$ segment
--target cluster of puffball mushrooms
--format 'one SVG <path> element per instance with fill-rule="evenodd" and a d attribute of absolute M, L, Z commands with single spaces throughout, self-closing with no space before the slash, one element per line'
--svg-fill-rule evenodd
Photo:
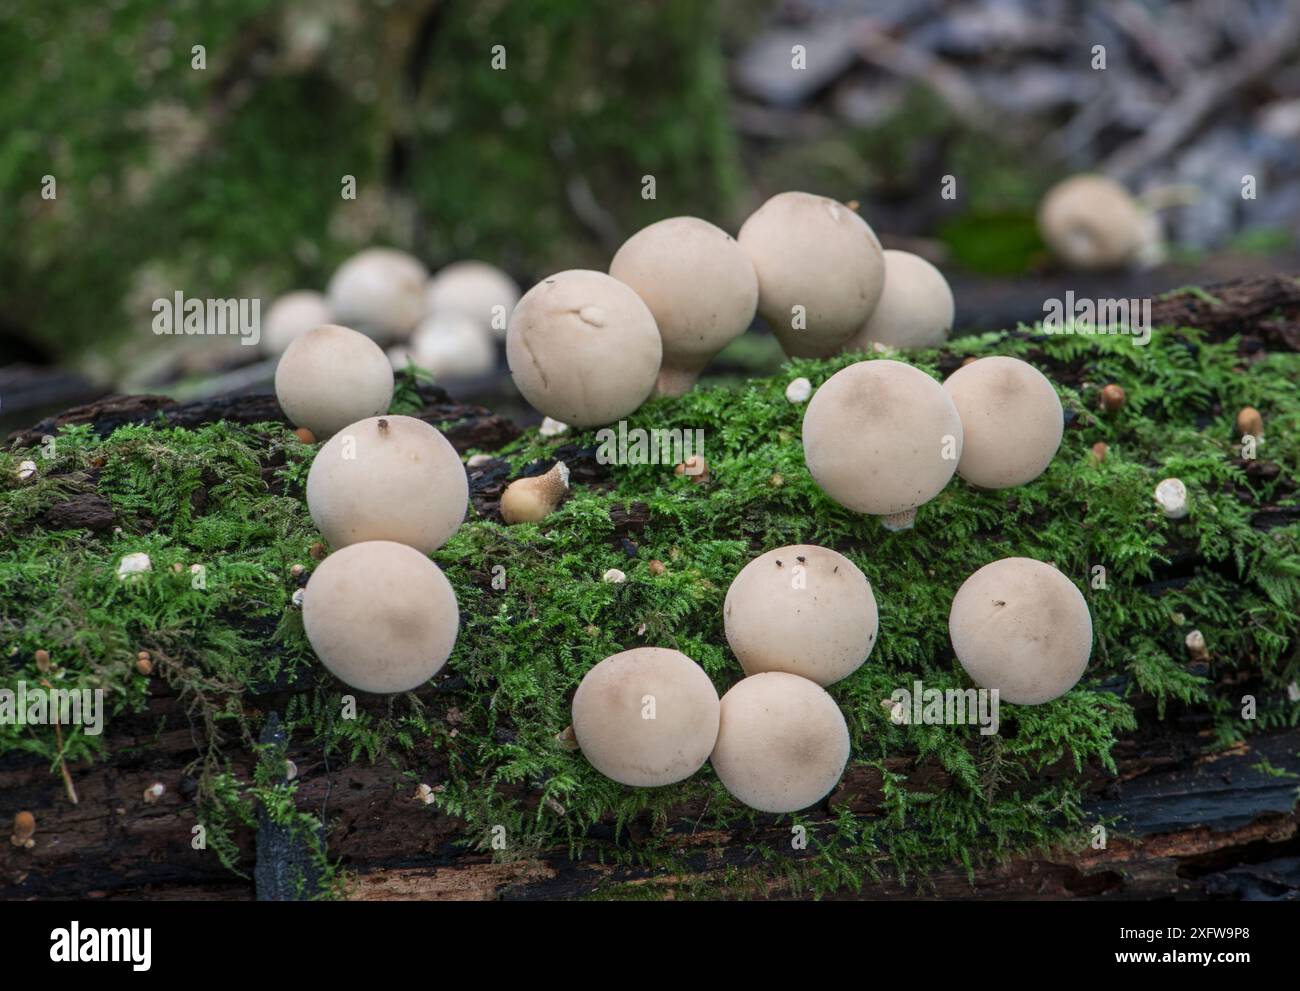
<path fill-rule="evenodd" d="M 928 262 L 905 252 L 886 251 L 853 206 L 795 191 L 771 198 L 744 223 L 736 239 L 710 223 L 686 216 L 655 223 L 631 237 L 614 256 L 609 272 L 568 270 L 543 279 L 511 307 L 505 342 L 511 372 L 518 389 L 544 415 L 583 428 L 612 423 L 636 410 L 651 395 L 687 392 L 708 361 L 761 313 L 790 357 L 933 346 L 947 339 L 954 299 L 943 276 Z M 329 320 L 293 336 L 275 371 L 276 396 L 289 419 L 324 440 L 309 471 L 306 502 L 314 522 L 334 550 L 313 573 L 302 599 L 305 634 L 327 669 L 348 684 L 371 693 L 412 690 L 436 673 L 449 658 L 458 633 L 458 602 L 444 573 L 426 555 L 449 541 L 467 514 L 468 482 L 458 454 L 436 427 L 387 411 L 393 392 L 392 363 L 372 338 L 384 326 L 417 321 L 423 268 L 357 260 L 358 270 L 341 269 L 331 284 Z M 835 787 L 849 757 L 849 733 L 842 713 L 825 688 L 853 673 L 869 656 L 880 632 L 871 583 L 852 562 L 834 550 L 805 544 L 768 551 L 751 561 L 737 575 L 724 600 L 725 637 L 747 676 L 720 698 L 705 671 L 683 652 L 644 646 L 604 658 L 580 681 L 565 734 L 609 778 L 629 786 L 654 787 L 684 780 L 708 761 L 737 800 L 764 812 L 792 812 L 818 802 Z M 786 390 L 791 402 L 807 402 L 802 438 L 809 472 L 826 494 L 849 510 L 881 517 L 890 530 L 907 529 L 918 507 L 935 497 L 957 473 L 970 485 L 989 490 L 1022 485 L 1042 474 L 1054 456 L 1064 431 L 1055 388 L 1032 366 L 1008 356 L 971 360 L 942 383 L 898 360 L 871 358 L 844 368 L 812 390 Z M 955 593 L 949 635 L 958 661 L 978 686 L 1016 704 L 1040 704 L 1066 693 L 1082 676 L 1091 652 L 1091 617 L 1080 590 L 1051 565 L 1024 557 L 994 561 L 971 575 Z M 546 475 L 514 481 L 501 497 L 506 523 L 543 520 L 569 487 L 562 462 Z M 485 291 L 470 305 L 472 319 L 501 297 Z M 394 282 L 420 284 L 407 301 L 397 298 Z"/>

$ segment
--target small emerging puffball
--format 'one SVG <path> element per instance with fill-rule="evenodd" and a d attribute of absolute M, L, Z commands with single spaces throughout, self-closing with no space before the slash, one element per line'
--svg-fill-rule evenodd
<path fill-rule="evenodd" d="M 366 417 L 386 412 L 392 399 L 394 383 L 393 372 L 388 357 L 370 338 L 344 326 L 327 324 L 309 331 L 291 342 L 278 362 L 274 379 L 277 398 L 286 416 L 295 426 L 306 427 L 318 438 L 328 437 L 345 426 Z"/>
<path fill-rule="evenodd" d="M 878 303 L 884 285 L 885 267 L 881 246 L 873 231 L 855 211 L 832 199 L 801 192 L 785 192 L 772 197 L 744 222 L 736 239 L 749 257 L 757 274 L 759 289 L 758 311 L 771 328 L 789 357 L 823 357 L 835 354 L 863 327 Z"/>
<path fill-rule="evenodd" d="M 507 359 L 515 385 L 526 400 L 542 413 L 572 426 L 589 427 L 611 423 L 633 412 L 650 396 L 658 376 L 662 355 L 661 338 L 650 310 L 632 288 L 604 273 L 587 270 L 568 270 L 548 277 L 526 293 L 512 313 L 507 338 Z"/>
<path fill-rule="evenodd" d="M 116 574 L 120 581 L 152 570 L 151 559 L 147 553 L 141 552 L 136 552 L 125 555 L 120 559 Z"/>
<path fill-rule="evenodd" d="M 805 377 L 798 377 L 790 382 L 785 389 L 785 397 L 791 404 L 798 405 L 807 401 L 811 396 L 813 391 L 811 381 Z"/>
<path fill-rule="evenodd" d="M 482 329 L 491 333 L 496 338 L 504 339 L 510 316 L 520 297 L 520 288 L 509 275 L 492 265 L 479 261 L 467 260 L 452 263 L 440 270 L 428 283 L 425 296 L 427 310 L 431 314 L 450 312 L 465 314 Z"/>
<path fill-rule="evenodd" d="M 306 635 L 319 659 L 331 673 L 353 688 L 374 693 L 404 692 L 419 687 L 443 667 L 457 640 L 459 617 L 458 605 L 452 587 L 440 569 L 422 553 L 404 544 L 381 540 L 354 544 L 329 555 L 312 573 L 305 591 L 302 617 Z"/>
<path fill-rule="evenodd" d="M 314 458 L 307 479 L 306 494 L 310 515 L 323 536 L 336 549 L 364 541 L 396 541 L 428 553 L 442 546 L 454 534 L 465 517 L 468 499 L 467 474 L 454 447 L 434 426 L 410 416 L 370 417 L 347 426 L 323 445 Z"/>
<path fill-rule="evenodd" d="M 473 378 L 491 373 L 496 365 L 496 349 L 490 334 L 471 317 L 463 313 L 452 311 L 434 312 L 419 323 L 411 337 L 407 354 L 415 364 L 430 371 L 436 381 Z"/>
<path fill-rule="evenodd" d="M 267 311 L 262 322 L 261 347 L 264 354 L 274 356 L 282 354 L 292 341 L 321 325 L 333 323 L 332 314 L 324 296 L 320 293 L 310 290 L 300 290 L 287 293 L 275 299 Z"/>
<path fill-rule="evenodd" d="M 1171 519 L 1180 519 L 1188 515 L 1188 493 L 1185 485 L 1179 478 L 1167 478 L 1158 483 L 1154 496 L 1155 500 L 1165 517 Z"/>
<path fill-rule="evenodd" d="M 884 286 L 877 305 L 866 322 L 845 347 L 845 351 L 870 351 L 874 343 L 896 348 L 923 348 L 939 346 L 948 339 L 954 320 L 955 304 L 951 288 L 942 273 L 926 259 L 912 253 L 892 249 L 884 251 Z"/>
<path fill-rule="evenodd" d="M 807 678 L 824 687 L 847 677 L 865 662 L 875 644 L 878 628 L 877 607 L 869 581 L 850 560 L 833 550 L 815 545 L 792 545 L 769 551 L 749 562 L 734 579 L 726 595 L 724 610 L 725 633 L 730 647 L 749 676 L 764 671 L 783 671 Z"/>
<path fill-rule="evenodd" d="M 762 812 L 785 813 L 804 809 L 832 792 L 848 761 L 850 742 L 845 719 L 832 698 L 815 682 L 783 671 L 768 671 L 745 678 L 728 691 L 721 700 L 718 738 L 710 761 L 727 792 L 746 805 Z"/>
<path fill-rule="evenodd" d="M 956 471 L 970 483 L 986 489 L 1001 489 L 1028 483 L 1043 473 L 1059 448 L 1064 430 L 1064 413 L 1054 387 L 1034 366 L 1013 357 L 989 356 L 957 369 L 943 384 L 958 411 L 963 426 L 963 449 Z"/>
<path fill-rule="evenodd" d="M 883 358 L 856 363 L 837 372 L 815 392 L 802 421 L 805 462 L 815 481 L 833 500 L 854 511 L 888 517 L 912 510 L 935 497 L 951 478 L 962 455 L 963 431 L 961 420 L 949 395 L 938 382 L 912 366 Z"/>
<path fill-rule="evenodd" d="M 1114 268 L 1130 263 L 1151 232 L 1144 210 L 1121 184 L 1105 176 L 1084 174 L 1067 178 L 1050 189 L 1041 202 L 1038 214 L 1038 224 L 1042 237 L 1054 254 L 1071 267 L 1088 270 Z"/>
<path fill-rule="evenodd" d="M 1016 704 L 1041 704 L 1065 694 L 1080 680 L 1088 664 L 1092 643 L 1092 623 L 1087 603 L 1078 588 L 1056 568 L 1034 559 L 1015 557 L 998 560 L 979 569 L 963 583 L 952 602 L 948 627 L 956 657 L 972 680 L 982 688 L 999 690 L 999 700 Z"/>
<path fill-rule="evenodd" d="M 583 678 L 572 701 L 573 732 L 585 757 L 599 772 L 619 783 L 640 787 L 668 785 L 688 778 L 708 760 L 718 736 L 720 707 L 717 693 L 707 674 L 692 659 L 679 651 L 647 646 L 614 654 L 595 665 Z"/>
<path fill-rule="evenodd" d="M 334 272 L 327 287 L 327 300 L 335 321 L 356 328 L 376 340 L 387 341 L 405 337 L 426 313 L 425 291 L 428 275 L 424 265 L 408 253 L 390 248 L 370 248 L 353 255 Z"/>
<path fill-rule="evenodd" d="M 750 326 L 758 303 L 758 281 L 748 256 L 728 233 L 710 223 L 694 217 L 676 217 L 654 223 L 630 237 L 615 254 L 609 270 L 611 276 L 630 286 L 649 307 L 661 335 L 663 355 L 657 390 L 663 395 L 679 395 L 688 391 L 709 360 Z"/>

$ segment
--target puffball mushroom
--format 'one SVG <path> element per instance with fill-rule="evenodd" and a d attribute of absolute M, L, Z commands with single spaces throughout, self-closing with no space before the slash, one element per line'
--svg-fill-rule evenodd
<path fill-rule="evenodd" d="M 720 705 L 716 690 L 706 673 L 691 658 L 675 650 L 647 646 L 615 654 L 597 663 L 583 678 L 572 701 L 573 733 L 586 759 L 602 774 L 622 784 L 640 787 L 668 785 L 688 778 L 708 760 L 718 736 Z"/>
<path fill-rule="evenodd" d="M 458 605 L 450 583 L 436 564 L 412 547 L 384 539 L 353 544 L 328 556 L 312 574 L 305 591 L 302 616 L 306 635 L 319 659 L 331 673 L 353 688 L 374 693 L 397 693 L 418 688 L 442 668 L 456 643 L 459 619 Z"/>
<path fill-rule="evenodd" d="M 500 501 L 500 511 L 505 522 L 512 525 L 523 522 L 537 522 L 553 512 L 569 490 L 569 469 L 563 461 L 559 461 L 548 471 L 541 475 L 518 479 L 507 486 L 503 492 Z"/>
<path fill-rule="evenodd" d="M 454 311 L 434 312 L 422 320 L 412 334 L 407 353 L 415 364 L 431 372 L 435 380 L 467 379 L 490 374 L 496 366 L 496 349 L 489 331 L 467 314 Z"/>
<path fill-rule="evenodd" d="M 298 290 L 277 297 L 268 309 L 262 322 L 261 344 L 262 352 L 272 357 L 282 354 L 292 341 L 320 325 L 334 323 L 334 318 L 323 294 L 310 290 Z"/>
<path fill-rule="evenodd" d="M 368 337 L 344 326 L 327 324 L 309 331 L 291 342 L 277 364 L 275 375 L 276 396 L 286 416 L 295 426 L 308 428 L 317 438 L 328 437 L 347 425 L 363 418 L 386 412 L 393 395 L 394 380 L 391 366 L 385 353 Z"/>
<path fill-rule="evenodd" d="M 726 791 L 745 805 L 766 813 L 786 813 L 804 809 L 832 792 L 846 765 L 851 747 L 845 719 L 834 701 L 816 682 L 782 671 L 766 671 L 741 680 L 723 696 L 720 706 L 720 724 L 711 762 Z"/>
<path fill-rule="evenodd" d="M 877 607 L 869 581 L 850 560 L 833 550 L 815 545 L 792 545 L 769 551 L 750 561 L 733 580 L 724 603 L 724 625 L 728 643 L 748 676 L 767 671 L 782 671 L 807 678 L 824 687 L 847 677 L 865 662 L 875 644 L 878 628 Z"/>
<path fill-rule="evenodd" d="M 663 356 L 656 390 L 663 395 L 680 395 L 689 390 L 709 360 L 750 326 L 758 303 L 758 280 L 748 256 L 729 234 L 710 223 L 694 217 L 676 217 L 654 223 L 633 235 L 619 248 L 610 265 L 609 275 L 631 287 L 649 307 L 661 335 Z"/>
<path fill-rule="evenodd" d="M 893 249 L 884 251 L 884 284 L 878 303 L 866 322 L 845 347 L 845 351 L 870 351 L 875 343 L 897 348 L 921 348 L 938 346 L 947 340 L 954 321 L 955 303 L 949 284 L 940 271 L 928 261 L 912 253 Z"/>
<path fill-rule="evenodd" d="M 1038 215 L 1039 230 L 1048 247 L 1065 263 L 1073 268 L 1094 270 L 1119 267 L 1132 261 L 1151 234 L 1151 226 L 1144 209 L 1121 184 L 1105 176 L 1085 174 L 1067 178 L 1050 189 L 1040 204 Z"/>
<path fill-rule="evenodd" d="M 955 405 L 942 385 L 912 366 L 886 359 L 875 359 L 848 366 L 829 378 L 813 395 L 802 422 L 805 462 L 815 481 L 830 498 L 853 511 L 884 517 L 885 526 L 895 529 L 912 525 L 916 508 L 936 496 L 950 480 L 963 453 L 963 426 Z"/>
<path fill-rule="evenodd" d="M 758 309 L 789 357 L 823 357 L 835 354 L 864 326 L 880 299 L 885 279 L 885 261 L 877 236 L 855 211 L 832 199 L 801 192 L 785 192 L 772 197 L 744 222 L 736 239 L 754 265 L 759 287 Z"/>
<path fill-rule="evenodd" d="M 425 296 L 427 309 L 430 314 L 459 313 L 469 317 L 482 329 L 501 339 L 505 337 L 510 315 L 520 299 L 520 288 L 509 275 L 492 265 L 479 261 L 467 260 L 452 263 L 440 270 L 428 283 Z"/>
<path fill-rule="evenodd" d="M 568 270 L 548 277 L 526 293 L 512 313 L 507 336 L 507 359 L 515 385 L 526 400 L 542 413 L 572 426 L 589 427 L 613 422 L 635 411 L 653 392 L 662 359 L 661 339 L 652 313 L 632 288 L 606 274 L 588 270 Z"/>
<path fill-rule="evenodd" d="M 425 266 L 408 253 L 390 248 L 370 248 L 353 255 L 334 272 L 327 287 L 327 299 L 335 321 L 356 328 L 376 340 L 387 341 L 405 337 L 426 313 L 425 292 L 428 276 Z"/>
<path fill-rule="evenodd" d="M 1002 356 L 989 356 L 957 369 L 943 384 L 958 412 L 963 426 L 963 449 L 956 471 L 971 484 L 987 489 L 1000 489 L 1025 484 L 1043 474 L 1060 446 L 1064 427 L 1064 413 L 1055 389 L 1043 374 L 1023 360 Z"/>
<path fill-rule="evenodd" d="M 1092 623 L 1087 603 L 1077 587 L 1056 568 L 1031 558 L 1012 557 L 995 561 L 977 570 L 962 585 L 953 600 L 949 620 L 950 637 L 958 661 L 978 687 L 999 690 L 999 700 L 1017 704 L 1041 704 L 1065 694 L 1080 680 L 1087 666 L 1092 646 Z"/>
<path fill-rule="evenodd" d="M 365 541 L 395 541 L 427 553 L 439 548 L 453 535 L 465 517 L 468 499 L 467 474 L 454 447 L 438 430 L 422 420 L 406 416 L 370 417 L 347 426 L 322 446 L 310 467 L 306 489 L 308 508 L 315 525 L 335 549 Z"/>

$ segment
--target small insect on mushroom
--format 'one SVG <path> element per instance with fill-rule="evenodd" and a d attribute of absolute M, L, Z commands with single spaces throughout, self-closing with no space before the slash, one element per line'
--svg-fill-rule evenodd
<path fill-rule="evenodd" d="M 315 438 L 326 438 L 358 420 L 386 412 L 392 399 L 394 383 L 392 369 L 386 355 L 374 342 L 361 333 L 341 325 L 325 324 L 293 340 L 277 364 L 274 383 L 277 399 L 286 416 L 295 426 L 307 428 Z"/>
<path fill-rule="evenodd" d="M 835 200 L 802 192 L 784 192 L 769 199 L 744 222 L 736 240 L 752 262 L 759 284 L 758 310 L 789 357 L 826 357 L 837 353 L 862 328 L 876 307 L 885 283 L 885 260 L 876 234 L 858 214 Z"/>
<path fill-rule="evenodd" d="M 548 277 L 523 296 L 510 318 L 506 344 L 507 358 L 513 381 L 525 399 L 543 414 L 577 427 L 591 427 L 613 422 L 635 411 L 654 391 L 662 357 L 662 343 L 653 315 L 640 296 L 627 285 L 601 272 L 571 269 Z"/>
<path fill-rule="evenodd" d="M 442 668 L 456 643 L 459 621 L 457 600 L 447 577 L 425 554 L 406 545 L 390 541 L 366 541 L 346 546 L 330 555 L 310 576 L 303 601 L 303 626 L 308 639 L 319 659 L 331 673 L 353 688 L 376 693 L 396 693 L 418 688 Z"/>
<path fill-rule="evenodd" d="M 596 664 L 583 678 L 575 694 L 572 707 L 572 730 L 580 749 L 595 769 L 614 781 L 639 788 L 672 784 L 688 778 L 706 762 L 718 737 L 720 707 L 717 693 L 707 674 L 691 658 L 677 651 L 645 646 L 615 654 Z"/>
<path fill-rule="evenodd" d="M 851 749 L 845 719 L 833 699 L 816 682 L 781 671 L 767 671 L 742 679 L 722 697 L 720 727 L 710 762 L 728 793 L 749 807 L 768 813 L 787 813 L 806 808 L 831 793 L 843 772 Z"/>
<path fill-rule="evenodd" d="M 766 552 L 747 563 L 729 586 L 724 605 L 724 624 L 727 641 L 748 676 L 765 671 L 783 671 L 810 679 L 824 687 L 849 676 L 867 660 L 875 644 L 878 630 L 877 606 L 869 581 L 851 561 L 834 550 L 814 545 L 792 545 Z M 795 562 L 791 567 L 777 566 L 777 561 Z"/>
<path fill-rule="evenodd" d="M 710 359 L 745 331 L 754 318 L 758 301 L 758 282 L 752 262 L 737 242 L 722 229 L 695 217 L 676 217 L 656 222 L 633 235 L 619 248 L 610 265 L 610 275 L 634 289 L 650 309 L 661 336 L 663 356 L 656 389 L 659 395 L 681 395 L 688 391 Z"/>
<path fill-rule="evenodd" d="M 510 525 L 528 522 L 538 522 L 554 511 L 569 491 L 570 471 L 563 461 L 559 461 L 545 474 L 518 479 L 506 487 L 500 501 L 500 511 L 505 522 Z"/>
<path fill-rule="evenodd" d="M 1033 559 L 1012 556 L 981 567 L 964 582 L 953 599 L 949 619 L 950 636 L 957 659 L 975 684 L 986 689 L 998 689 L 1000 701 L 1030 705 L 1045 703 L 1066 693 L 1080 680 L 1088 664 L 1092 643 L 1092 622 L 1087 603 L 1079 589 L 1055 567 Z"/>
<path fill-rule="evenodd" d="M 954 321 L 955 303 L 948 282 L 936 267 L 920 256 L 901 250 L 884 250 L 884 286 L 879 300 L 870 317 L 858 332 L 844 347 L 844 351 L 868 352 L 875 343 L 904 349 L 935 347 L 947 340 Z"/>
<path fill-rule="evenodd" d="M 36 829 L 36 821 L 34 815 L 29 811 L 23 810 L 16 813 L 13 822 L 13 828 L 10 840 L 11 844 L 16 847 L 28 849 L 34 848 L 35 844 L 34 836 Z"/>
<path fill-rule="evenodd" d="M 463 522 L 468 506 L 468 478 L 458 453 L 444 435 L 431 425 L 412 416 L 372 417 L 349 425 L 324 444 L 313 461 L 307 480 L 306 493 L 310 515 L 326 540 L 336 549 L 363 541 L 397 541 L 427 553 L 437 549 L 448 541 Z"/>
<path fill-rule="evenodd" d="M 1107 385 L 1100 390 L 1099 397 L 1099 407 L 1108 412 L 1115 412 L 1122 408 L 1126 401 L 1126 392 L 1120 385 L 1112 383 Z"/>

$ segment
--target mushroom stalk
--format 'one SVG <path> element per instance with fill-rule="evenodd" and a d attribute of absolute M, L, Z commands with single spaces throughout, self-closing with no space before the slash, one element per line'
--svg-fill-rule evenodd
<path fill-rule="evenodd" d="M 560 461 L 542 475 L 519 479 L 507 486 L 501 497 L 500 508 L 503 519 L 510 525 L 527 522 L 538 522 L 554 511 L 569 490 L 570 471 L 564 462 Z"/>

